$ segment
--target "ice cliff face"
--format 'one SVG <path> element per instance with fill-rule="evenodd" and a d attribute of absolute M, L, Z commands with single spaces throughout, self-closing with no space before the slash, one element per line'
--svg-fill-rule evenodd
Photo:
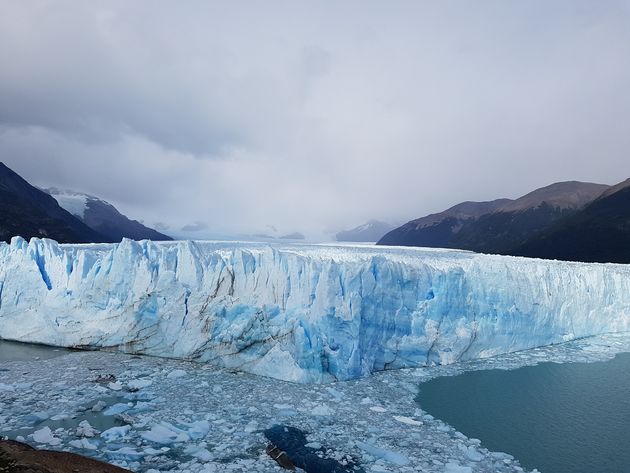
<path fill-rule="evenodd" d="M 630 266 L 568 263 L 439 250 L 222 243 L 125 241 L 111 245 L 61 245 L 49 240 L 15 238 L 10 245 L 0 245 L 0 338 L 62 346 L 106 347 L 128 352 L 189 359 L 298 382 L 319 382 L 360 377 L 382 369 L 454 362 L 534 347 L 606 332 L 630 330 Z"/>

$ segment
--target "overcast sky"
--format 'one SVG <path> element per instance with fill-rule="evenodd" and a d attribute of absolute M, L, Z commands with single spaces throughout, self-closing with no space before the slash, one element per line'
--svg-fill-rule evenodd
<path fill-rule="evenodd" d="M 362 1 L 219 1 L 58 1 L 0 0 L 0 159 L 34 184 L 81 190 L 113 202 L 121 211 L 150 225 L 162 221 L 174 231 L 185 226 L 204 232 L 263 232 L 271 224 L 281 232 L 300 231 L 309 235 L 356 225 L 373 218 L 399 223 L 465 201 L 517 196 L 554 181 L 581 180 L 613 184 L 630 176 L 630 0 Z"/>

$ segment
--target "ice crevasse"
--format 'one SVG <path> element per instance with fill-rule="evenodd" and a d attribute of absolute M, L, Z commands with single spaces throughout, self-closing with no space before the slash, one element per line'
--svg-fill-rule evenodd
<path fill-rule="evenodd" d="M 103 347 L 128 352 L 187 359 L 296 382 L 324 382 L 361 377 L 380 370 L 469 360 L 604 333 L 630 330 L 630 265 L 586 264 L 478 254 L 449 250 L 311 245 L 274 245 L 259 243 L 175 242 L 164 243 L 124 241 L 119 244 L 63 245 L 44 239 L 24 240 L 16 236 L 10 244 L 0 244 L 0 338 L 68 347 Z"/>

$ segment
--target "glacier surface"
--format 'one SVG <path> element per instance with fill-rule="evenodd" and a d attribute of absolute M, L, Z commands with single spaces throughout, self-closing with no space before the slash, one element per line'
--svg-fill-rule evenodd
<path fill-rule="evenodd" d="M 138 242 L 126 240 L 119 244 L 62 245 L 50 240 L 32 239 L 29 243 L 19 237 L 0 247 L 0 338 L 60 346 L 97 347 L 211 363 L 218 366 L 298 382 L 323 382 L 356 378 L 384 369 L 452 363 L 552 344 L 598 334 L 630 330 L 630 266 L 607 264 L 586 264 L 486 255 L 450 250 L 223 242 Z"/>

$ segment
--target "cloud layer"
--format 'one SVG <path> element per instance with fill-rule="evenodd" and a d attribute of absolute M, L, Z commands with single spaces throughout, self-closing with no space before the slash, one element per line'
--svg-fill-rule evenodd
<path fill-rule="evenodd" d="M 215 233 L 264 231 L 271 224 L 281 232 L 300 231 L 312 235 L 361 223 L 373 217 L 396 223 L 444 208 L 462 200 L 513 197 L 554 181 L 573 179 L 613 183 L 630 176 L 630 2 L 573 0 L 513 2 L 481 0 L 473 6 L 460 2 L 197 2 L 123 1 L 1 1 L 0 5 L 0 159 L 35 183 L 85 191 L 108 199 L 134 218 L 169 224 L 170 228 L 205 227 Z"/>

